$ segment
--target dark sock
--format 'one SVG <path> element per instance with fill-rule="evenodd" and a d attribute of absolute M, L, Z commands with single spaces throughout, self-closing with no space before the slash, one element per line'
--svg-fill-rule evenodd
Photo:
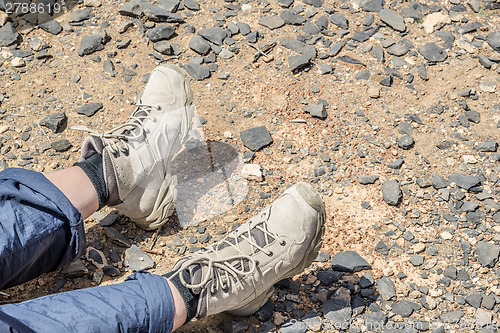
<path fill-rule="evenodd" d="M 108 200 L 108 195 L 106 183 L 104 177 L 102 158 L 101 154 L 96 153 L 89 158 L 81 162 L 78 162 L 73 165 L 80 167 L 86 174 L 92 183 L 97 193 L 99 202 L 99 209 L 103 208 L 106 204 Z"/>
<path fill-rule="evenodd" d="M 169 272 L 169 273 L 162 275 L 167 278 L 172 282 L 179 292 L 185 303 L 187 312 L 187 316 L 186 323 L 190 321 L 191 319 L 195 317 L 197 310 L 198 306 L 199 294 L 195 294 L 192 290 L 183 285 L 178 275 L 171 279 L 169 278 L 176 272 Z M 191 282 L 190 274 L 186 271 L 183 271 L 183 275 L 184 279 L 187 283 Z"/>

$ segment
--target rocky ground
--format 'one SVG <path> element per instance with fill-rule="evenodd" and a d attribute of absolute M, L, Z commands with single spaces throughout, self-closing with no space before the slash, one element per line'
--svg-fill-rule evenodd
<path fill-rule="evenodd" d="M 165 273 L 180 256 L 216 241 L 278 197 L 288 186 L 299 181 L 309 182 L 320 192 L 328 213 L 322 252 L 305 273 L 277 284 L 271 300 L 253 316 L 243 318 L 221 315 L 189 323 L 180 332 L 329 332 L 333 331 L 418 332 L 496 332 L 500 309 L 499 275 L 500 227 L 500 2 L 487 0 L 406 2 L 375 0 L 211 0 L 207 1 L 185 0 L 132 1 L 86 0 L 68 3 L 63 12 L 49 0 L 27 15 L 19 11 L 7 15 L 0 12 L 0 168 L 19 167 L 48 172 L 72 165 L 78 158 L 80 144 L 86 133 L 70 129 L 78 125 L 102 132 L 126 120 L 153 67 L 163 62 L 178 64 L 191 76 L 199 123 L 207 142 L 246 164 L 235 166 L 231 171 L 246 178 L 241 199 L 183 229 L 186 220 L 179 213 L 157 232 L 144 232 L 112 209 L 105 209 L 86 221 L 88 253 L 66 268 L 0 293 L 0 303 L 16 302 L 52 293 L 122 281 L 132 271 L 143 267 L 154 273 Z M 215 198 L 204 202 L 215 207 Z M 51 17 L 44 8 L 53 8 Z"/>

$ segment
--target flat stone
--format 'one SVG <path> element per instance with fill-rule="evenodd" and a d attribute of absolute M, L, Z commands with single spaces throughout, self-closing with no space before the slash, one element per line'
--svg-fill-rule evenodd
<path fill-rule="evenodd" d="M 172 12 L 159 6 L 151 4 L 144 0 L 132 0 L 125 3 L 120 7 L 119 12 L 121 15 L 135 17 L 144 17 L 149 20 L 157 22 L 178 23 L 185 22 L 182 16 L 178 14 Z"/>
<path fill-rule="evenodd" d="M 158 42 L 153 45 L 153 49 L 158 52 L 164 55 L 173 55 L 173 51 L 172 47 L 170 43 L 166 41 L 161 41 L 159 42 Z"/>
<path fill-rule="evenodd" d="M 104 72 L 112 77 L 115 77 L 117 73 L 114 66 L 113 62 L 109 59 L 106 59 L 103 63 L 103 70 Z"/>
<path fill-rule="evenodd" d="M 427 60 L 431 62 L 440 62 L 444 61 L 447 57 L 447 53 L 445 50 L 434 43 L 427 43 L 419 49 L 420 54 Z"/>
<path fill-rule="evenodd" d="M 400 201 L 401 200 L 403 195 L 400 186 L 399 182 L 395 180 L 387 180 L 389 181 L 385 181 L 382 185 L 382 190 L 383 198 L 386 203 L 390 205 L 397 205 Z"/>
<path fill-rule="evenodd" d="M 478 242 L 476 249 L 477 254 L 479 263 L 485 267 L 493 268 L 495 265 L 498 260 L 498 257 L 500 253 L 500 247 L 494 244 L 483 242 Z"/>
<path fill-rule="evenodd" d="M 330 324 L 334 327 L 343 327 L 350 322 L 352 313 L 350 292 L 347 288 L 343 287 L 339 287 L 335 292 L 332 298 L 323 303 L 322 309 L 325 318 L 329 320 Z"/>
<path fill-rule="evenodd" d="M 332 269 L 337 271 L 348 272 L 357 272 L 368 269 L 371 269 L 371 265 L 364 259 L 360 255 L 353 251 L 346 251 L 335 254 L 332 258 Z"/>
<path fill-rule="evenodd" d="M 316 277 L 319 279 L 323 286 L 329 286 L 333 283 L 338 282 L 341 277 L 342 277 L 342 273 L 335 271 L 320 271 L 316 273 Z"/>
<path fill-rule="evenodd" d="M 39 24 L 38 27 L 47 32 L 54 35 L 58 35 L 62 30 L 62 27 L 57 21 L 53 20 L 49 20 Z"/>
<path fill-rule="evenodd" d="M 66 139 L 61 139 L 51 143 L 52 148 L 57 152 L 64 152 L 71 148 L 72 146 L 72 144 Z"/>
<path fill-rule="evenodd" d="M 386 49 L 387 52 L 392 55 L 397 56 L 402 56 L 406 55 L 409 51 L 410 50 L 408 46 L 406 44 L 402 43 L 396 43 Z"/>
<path fill-rule="evenodd" d="M 70 22 L 80 22 L 91 19 L 92 18 L 95 16 L 90 10 L 81 8 L 71 12 L 70 17 Z"/>
<path fill-rule="evenodd" d="M 169 25 L 160 25 L 148 31 L 147 36 L 152 42 L 156 42 L 164 40 L 166 40 L 172 37 L 175 32 L 175 28 Z"/>
<path fill-rule="evenodd" d="M 98 211 L 98 212 L 93 213 L 93 218 L 102 226 L 109 226 L 115 223 L 116 221 L 120 216 L 120 214 L 110 214 Z"/>
<path fill-rule="evenodd" d="M 391 309 L 392 312 L 404 318 L 410 317 L 413 313 L 415 309 L 419 308 L 420 306 L 407 300 L 401 300 L 403 301 L 393 303 Z"/>
<path fill-rule="evenodd" d="M 391 279 L 386 276 L 384 276 L 376 282 L 377 289 L 382 299 L 387 301 L 396 299 L 396 291 L 395 286 Z"/>
<path fill-rule="evenodd" d="M 54 133 L 59 133 L 63 130 L 67 123 L 67 119 L 68 119 L 65 113 L 63 112 L 59 112 L 61 113 L 55 113 L 48 116 L 44 118 L 40 121 L 40 125 L 49 128 Z"/>
<path fill-rule="evenodd" d="M 363 185 L 372 184 L 373 184 L 380 178 L 376 175 L 373 175 L 369 176 L 358 176 L 358 182 Z"/>
<path fill-rule="evenodd" d="M 93 116 L 96 112 L 103 108 L 103 104 L 101 103 L 87 103 L 89 104 L 85 104 L 82 106 L 74 110 L 79 114 L 85 115 L 89 117 Z"/>
<path fill-rule="evenodd" d="M 288 57 L 288 63 L 290 71 L 295 72 L 299 71 L 300 70 L 306 66 L 310 64 L 311 58 L 310 56 L 306 55 L 295 55 Z"/>
<path fill-rule="evenodd" d="M 406 25 L 402 16 L 395 11 L 390 9 L 385 9 L 385 8 L 379 11 L 379 16 L 380 20 L 395 30 L 402 32 L 406 31 Z"/>
<path fill-rule="evenodd" d="M 208 28 L 200 30 L 198 34 L 207 40 L 215 44 L 220 46 L 223 42 L 226 37 L 229 37 L 228 31 L 225 29 L 218 27 L 210 27 L 212 28 Z"/>
<path fill-rule="evenodd" d="M 475 316 L 476 320 L 475 325 L 476 323 L 477 327 L 482 327 L 491 325 L 492 323 L 493 316 L 491 312 L 483 309 L 478 309 Z M 484 332 L 492 332 L 489 330 L 485 330 Z M 479 332 L 483 332 L 482 330 L 477 331 Z"/>
<path fill-rule="evenodd" d="M 189 75 L 195 79 L 200 81 L 210 77 L 210 72 L 208 68 L 202 65 L 190 62 L 191 63 L 188 63 L 183 66 L 186 71 L 187 71 Z"/>
<path fill-rule="evenodd" d="M 88 273 L 88 270 L 81 259 L 77 259 L 71 263 L 61 271 L 61 274 L 66 277 L 70 278 L 74 278 L 83 276 Z"/>
<path fill-rule="evenodd" d="M 476 146 L 476 150 L 482 152 L 496 152 L 498 148 L 498 142 L 496 141 L 491 140 L 489 141 L 481 142 Z"/>
<path fill-rule="evenodd" d="M 449 176 L 448 180 L 450 183 L 454 183 L 459 187 L 464 189 L 468 191 L 472 188 L 480 185 L 481 183 L 479 177 L 471 175 L 461 174 L 457 173 L 453 173 Z"/>
<path fill-rule="evenodd" d="M 431 177 L 431 183 L 436 189 L 440 189 L 448 187 L 450 185 L 448 181 L 447 181 L 442 177 L 436 174 L 432 174 Z"/>
<path fill-rule="evenodd" d="M 184 6 L 190 10 L 194 11 L 198 11 L 200 10 L 200 6 L 198 2 L 194 0 L 184 0 L 183 2 Z"/>
<path fill-rule="evenodd" d="M 423 264 L 425 260 L 425 256 L 421 255 L 417 255 L 415 254 L 410 257 L 410 261 L 412 265 L 417 267 L 423 265 Z"/>
<path fill-rule="evenodd" d="M 158 6 L 171 12 L 174 13 L 177 11 L 180 4 L 180 1 L 178 0 L 158 0 L 157 2 Z"/>
<path fill-rule="evenodd" d="M 439 316 L 441 320 L 442 321 L 446 323 L 454 324 L 458 323 L 463 316 L 464 316 L 464 312 L 460 310 L 455 310 L 457 311 L 446 312 L 448 313 L 443 313 Z"/>
<path fill-rule="evenodd" d="M 383 328 L 384 328 L 387 322 L 387 316 L 381 311 L 376 311 L 378 312 L 368 313 L 363 314 L 364 324 L 368 331 L 373 332 L 380 332 L 382 327 Z"/>
<path fill-rule="evenodd" d="M 124 262 L 125 266 L 129 267 L 133 271 L 146 270 L 154 267 L 155 262 L 148 254 L 135 245 L 133 245 L 125 251 L 125 258 Z"/>
<path fill-rule="evenodd" d="M 369 0 L 371 1 L 367 1 L 362 7 L 363 11 L 368 12 L 378 12 L 383 9 L 385 2 L 384 0 Z"/>
<path fill-rule="evenodd" d="M 315 7 L 319 7 L 318 8 L 323 6 L 324 0 L 303 0 L 304 3 Z"/>
<path fill-rule="evenodd" d="M 492 48 L 498 52 L 500 52 L 500 31 L 495 31 L 493 32 L 492 32 L 487 35 L 487 41 L 488 43 Z"/>
<path fill-rule="evenodd" d="M 13 44 L 17 41 L 18 35 L 18 33 L 16 29 L 12 26 L 12 23 L 8 22 L 0 28 L 0 47 L 4 47 L 9 46 Z"/>
<path fill-rule="evenodd" d="M 194 51 L 201 55 L 207 55 L 210 50 L 210 44 L 202 37 L 198 35 L 196 35 L 189 41 L 188 46 Z"/>
<path fill-rule="evenodd" d="M 272 30 L 282 27 L 285 23 L 285 22 L 281 17 L 277 16 L 262 16 L 258 21 L 259 24 Z"/>
<path fill-rule="evenodd" d="M 79 49 L 77 50 L 77 54 L 80 56 L 85 56 L 104 49 L 104 42 L 101 34 L 99 34 L 95 33 L 95 34 L 88 35 L 83 37 L 82 38 Z"/>
<path fill-rule="evenodd" d="M 324 104 L 320 103 L 319 104 L 311 105 L 307 106 L 303 108 L 304 112 L 306 112 L 310 114 L 310 115 L 314 117 L 323 119 L 327 117 L 327 112 Z"/>
<path fill-rule="evenodd" d="M 261 166 L 257 164 L 245 164 L 243 167 L 241 172 L 243 177 L 248 180 L 255 181 L 259 181 L 257 182 L 263 181 L 263 177 L 261 169 Z"/>
<path fill-rule="evenodd" d="M 398 146 L 403 149 L 406 150 L 407 150 L 413 147 L 414 143 L 414 139 L 409 135 L 406 135 L 398 139 Z"/>
<path fill-rule="evenodd" d="M 267 146 L 273 142 L 272 138 L 268 130 L 265 126 L 261 126 L 246 130 L 241 133 L 240 137 L 242 141 L 243 145 L 252 151 L 257 151 L 266 146 Z"/>
<path fill-rule="evenodd" d="M 347 19 L 341 13 L 337 12 L 335 12 L 335 13 L 329 16 L 329 18 L 330 22 L 342 29 L 348 30 L 349 28 L 349 23 Z"/>
<path fill-rule="evenodd" d="M 306 22 L 306 18 L 302 16 L 297 14 L 291 10 L 285 9 L 287 10 L 283 10 L 280 16 L 284 21 L 286 24 L 293 25 L 301 25 Z"/>
<path fill-rule="evenodd" d="M 106 233 L 110 238 L 112 242 L 120 246 L 128 247 L 132 246 L 129 240 L 121 233 L 116 229 L 111 227 L 107 227 L 109 228 L 104 228 Z"/>
<path fill-rule="evenodd" d="M 465 297 L 465 301 L 471 306 L 476 309 L 477 309 L 481 306 L 482 298 L 483 298 L 482 294 L 475 292 L 474 292 Z"/>

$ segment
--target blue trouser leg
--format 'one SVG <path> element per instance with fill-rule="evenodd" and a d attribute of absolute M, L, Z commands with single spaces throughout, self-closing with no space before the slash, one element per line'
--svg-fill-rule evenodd
<path fill-rule="evenodd" d="M 0 332 L 79 332 L 171 332 L 173 326 L 174 312 L 174 301 L 169 287 L 165 278 L 142 271 L 129 276 L 125 281 L 119 284 L 71 291 L 47 296 L 17 304 L 12 304 L 0 306 Z"/>
<path fill-rule="evenodd" d="M 52 271 L 65 266 L 84 253 L 85 247 L 85 236 L 82 218 L 80 214 L 63 193 L 42 174 L 37 172 L 21 169 L 8 169 L 0 172 L 0 290 L 12 286 L 28 281 L 44 273 Z"/>
<path fill-rule="evenodd" d="M 0 173 L 0 289 L 22 283 L 38 276 L 43 273 L 55 270 L 68 264 L 82 254 L 85 248 L 85 235 L 81 216 L 61 191 L 41 174 L 33 171 L 18 169 L 8 169 Z M 43 297 L 25 302 L 0 306 L 0 332 L 168 332 L 172 330 L 174 314 L 174 304 L 171 292 L 165 278 L 145 272 L 137 272 L 121 284 L 77 290 Z"/>

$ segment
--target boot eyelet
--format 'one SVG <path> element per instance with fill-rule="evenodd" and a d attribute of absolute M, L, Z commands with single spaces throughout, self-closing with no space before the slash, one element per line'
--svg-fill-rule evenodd
<path fill-rule="evenodd" d="M 286 244 L 286 242 L 287 241 L 284 240 L 280 241 L 280 245 L 283 246 L 287 245 Z"/>
<path fill-rule="evenodd" d="M 255 264 L 257 267 L 260 266 L 260 262 L 259 261 L 255 261 Z"/>
<path fill-rule="evenodd" d="M 272 251 L 270 251 L 267 255 L 270 257 L 272 257 L 274 255 Z"/>
<path fill-rule="evenodd" d="M 224 284 L 222 288 L 223 291 L 226 292 L 229 290 L 229 286 L 226 284 Z"/>
<path fill-rule="evenodd" d="M 158 110 L 162 110 L 162 106 L 159 105 L 158 108 Z"/>

